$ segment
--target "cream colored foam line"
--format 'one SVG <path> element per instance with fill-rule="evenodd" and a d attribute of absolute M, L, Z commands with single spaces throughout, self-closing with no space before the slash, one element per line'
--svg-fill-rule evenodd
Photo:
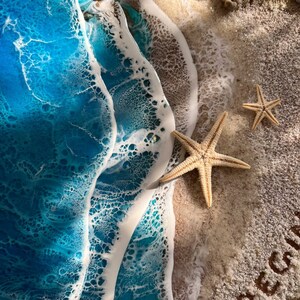
<path fill-rule="evenodd" d="M 162 23 L 166 25 L 169 30 L 173 35 L 177 41 L 184 56 L 185 61 L 189 72 L 189 76 L 191 84 L 191 92 L 187 106 L 189 110 L 188 113 L 187 124 L 188 122 L 187 130 L 185 134 L 191 136 L 194 130 L 197 121 L 198 113 L 198 78 L 197 71 L 192 58 L 190 50 L 185 38 L 180 30 L 171 20 L 157 5 L 153 0 L 140 0 L 141 9 L 145 11 L 148 15 L 152 15 L 158 18 Z"/>
<path fill-rule="evenodd" d="M 104 95 L 108 105 L 111 117 L 111 131 L 112 129 L 111 143 L 109 146 L 109 150 L 101 166 L 97 171 L 89 192 L 85 200 L 84 223 L 84 227 L 85 229 L 83 238 L 82 261 L 82 269 L 79 275 L 79 279 L 72 286 L 72 292 L 69 297 L 69 300 L 79 300 L 83 290 L 85 277 L 88 267 L 90 263 L 90 252 L 89 232 L 91 225 L 91 221 L 89 215 L 89 211 L 91 207 L 90 201 L 94 191 L 96 184 L 97 180 L 104 168 L 112 154 L 115 142 L 116 141 L 117 129 L 116 121 L 114 115 L 113 101 L 111 96 L 108 91 L 100 75 L 101 73 L 101 69 L 94 55 L 86 33 L 85 21 L 82 13 L 80 7 L 78 0 L 75 0 L 75 5 L 78 15 L 80 26 L 83 36 L 86 50 L 87 50 L 92 70 L 92 72 L 95 77 L 96 84 L 100 87 L 102 92 Z"/>

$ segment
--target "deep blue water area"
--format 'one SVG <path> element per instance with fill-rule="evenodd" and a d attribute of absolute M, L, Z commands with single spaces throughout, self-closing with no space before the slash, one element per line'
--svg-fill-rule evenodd
<path fill-rule="evenodd" d="M 0 296 L 4 299 L 63 299 L 71 293 L 71 287 L 79 278 L 79 273 L 82 267 L 82 259 L 86 226 L 86 202 L 94 181 L 112 146 L 112 113 L 108 99 L 104 94 L 99 83 L 99 75 L 93 72 L 86 48 L 82 29 L 79 24 L 74 1 L 47 1 L 35 1 L 33 6 L 31 1 L 7 1 L 0 9 L 0 200 Z"/>

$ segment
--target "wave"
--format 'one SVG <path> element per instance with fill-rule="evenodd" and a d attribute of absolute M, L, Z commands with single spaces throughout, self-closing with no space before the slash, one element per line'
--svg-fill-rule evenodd
<path fill-rule="evenodd" d="M 107 168 L 98 179 L 91 214 L 91 250 L 94 255 L 91 262 L 87 276 L 90 280 L 99 283 L 95 285 L 90 284 L 83 292 L 82 298 L 90 299 L 95 298 L 110 299 L 114 298 L 115 286 L 121 262 L 131 237 L 135 229 L 146 210 L 155 190 L 150 186 L 162 176 L 172 153 L 173 142 L 169 133 L 175 129 L 173 114 L 165 97 L 157 75 L 151 64 L 143 56 L 128 29 L 126 19 L 122 9 L 118 3 L 100 2 L 102 3 L 92 3 L 84 12 L 87 19 L 89 37 L 94 53 L 102 67 L 102 76 L 114 101 L 114 106 L 118 129 L 117 140 L 113 155 Z"/>

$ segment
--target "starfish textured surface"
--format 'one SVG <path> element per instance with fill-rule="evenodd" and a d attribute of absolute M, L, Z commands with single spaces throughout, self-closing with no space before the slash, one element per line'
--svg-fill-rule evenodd
<path fill-rule="evenodd" d="M 258 85 L 256 86 L 258 102 L 256 103 L 244 103 L 243 106 L 246 109 L 248 109 L 256 112 L 256 116 L 252 127 L 253 130 L 256 129 L 257 125 L 261 122 L 264 117 L 267 117 L 273 124 L 278 125 L 280 125 L 278 121 L 274 116 L 271 111 L 271 109 L 280 104 L 281 101 L 278 99 L 271 101 L 266 101 L 263 96 L 261 87 Z"/>
<path fill-rule="evenodd" d="M 173 131 L 172 133 L 180 142 L 190 155 L 186 160 L 181 163 L 168 173 L 163 176 L 160 180 L 161 183 L 166 182 L 176 178 L 196 168 L 198 169 L 203 193 L 208 207 L 211 207 L 212 203 L 211 171 L 213 166 L 221 166 L 246 169 L 251 168 L 247 163 L 229 156 L 215 152 L 215 149 L 223 128 L 225 120 L 228 114 L 227 112 L 223 112 L 218 118 L 216 122 L 202 143 L 198 143 L 190 138 L 177 131 Z"/>

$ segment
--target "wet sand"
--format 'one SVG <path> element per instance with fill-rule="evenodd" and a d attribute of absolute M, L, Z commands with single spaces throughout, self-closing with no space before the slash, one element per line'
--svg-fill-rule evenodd
<path fill-rule="evenodd" d="M 176 218 L 175 261 L 173 280 L 175 299 L 202 299 L 206 300 L 253 299 L 295 300 L 300 298 L 300 178 L 299 174 L 300 156 L 300 5 L 293 1 L 268 1 L 263 5 L 254 1 L 252 5 L 240 5 L 238 10 L 226 10 L 220 2 L 173 0 L 168 1 L 159 0 L 155 1 L 182 30 L 191 49 L 199 77 L 199 107 L 198 122 L 192 137 L 199 141 L 203 139 L 213 124 L 218 114 L 226 109 L 230 113 L 216 151 L 241 159 L 250 164 L 252 170 L 244 170 L 225 168 L 214 168 L 212 177 L 213 187 L 213 208 L 207 209 L 202 193 L 197 172 L 193 171 L 177 180 L 174 197 L 174 206 Z M 261 84 L 266 100 L 282 99 L 282 105 L 272 110 L 281 125 L 275 126 L 265 119 L 254 132 L 251 128 L 255 114 L 242 108 L 243 102 L 256 102 L 255 84 Z"/>

